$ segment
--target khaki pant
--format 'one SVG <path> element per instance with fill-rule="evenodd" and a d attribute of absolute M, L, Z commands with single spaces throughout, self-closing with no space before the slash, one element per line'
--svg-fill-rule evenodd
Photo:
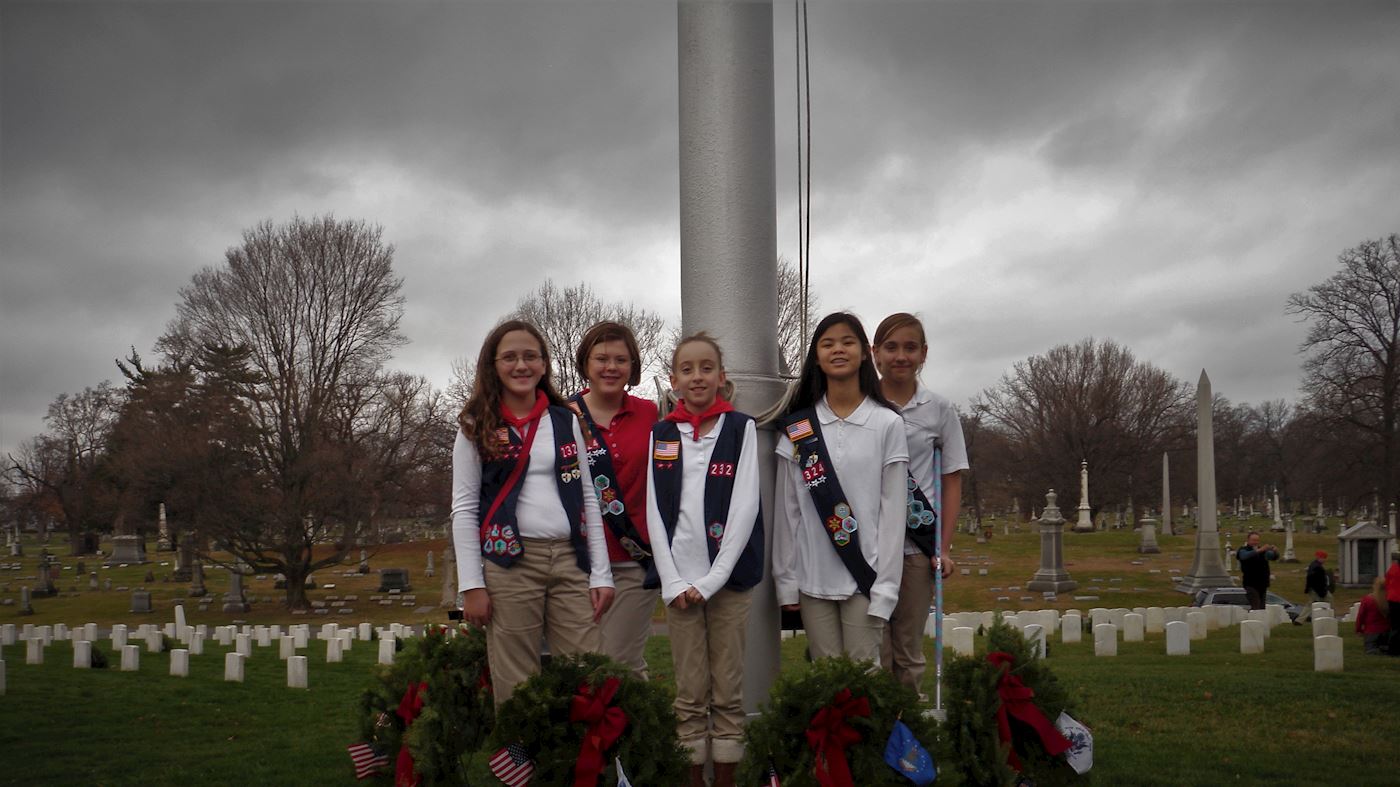
<path fill-rule="evenodd" d="M 879 663 L 885 621 L 868 614 L 869 598 L 859 592 L 844 600 L 829 600 L 816 598 L 803 593 L 800 596 L 800 610 L 812 660 L 845 654 L 854 660 Z"/>
<path fill-rule="evenodd" d="M 652 621 L 660 595 L 658 589 L 643 589 L 646 570 L 636 562 L 611 563 L 616 590 L 613 603 L 600 622 L 601 632 L 601 653 L 631 668 L 637 676 L 644 680 L 648 678 L 647 667 L 644 655 L 645 647 L 652 630 Z"/>
<path fill-rule="evenodd" d="M 681 610 L 667 606 L 667 618 L 676 678 L 677 697 L 675 704 L 680 742 L 690 751 L 692 764 L 703 764 L 712 756 L 715 763 L 738 763 L 742 758 L 745 714 L 742 705 L 742 686 L 746 627 L 752 592 L 721 589 L 702 605 Z"/>
<path fill-rule="evenodd" d="M 896 680 L 923 696 L 920 687 L 926 664 L 924 649 L 924 635 L 934 588 L 934 579 L 929 558 L 921 553 L 905 556 L 899 595 L 884 636 L 881 651 L 881 665 L 892 672 Z"/>
<path fill-rule="evenodd" d="M 1303 611 L 1296 620 L 1300 623 L 1306 623 L 1310 621 L 1312 617 L 1312 603 L 1319 602 L 1333 603 L 1333 596 L 1330 592 L 1324 596 L 1318 594 L 1314 591 L 1307 591 L 1308 602 L 1303 605 Z"/>
<path fill-rule="evenodd" d="M 524 555 L 513 567 L 507 569 L 484 560 L 484 576 L 492 607 L 491 621 L 487 628 L 488 658 L 496 707 L 508 699 L 517 685 L 539 672 L 541 636 L 547 641 L 551 654 L 556 656 L 600 650 L 599 628 L 593 621 L 588 575 L 578 569 L 575 553 L 569 539 L 541 539 L 521 538 Z"/>

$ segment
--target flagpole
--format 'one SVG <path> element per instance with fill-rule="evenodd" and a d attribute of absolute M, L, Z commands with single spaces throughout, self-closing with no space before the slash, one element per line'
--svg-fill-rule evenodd
<path fill-rule="evenodd" d="M 935 672 L 936 676 L 934 716 L 940 723 L 946 721 L 946 712 L 943 707 L 942 696 L 943 661 L 943 580 L 942 557 L 943 546 L 941 533 L 944 527 L 942 504 L 943 500 L 941 475 L 942 453 L 941 442 L 935 442 L 933 455 L 934 493 L 933 503 L 936 516 L 935 537 L 935 550 L 936 564 L 934 568 L 935 582 Z"/>

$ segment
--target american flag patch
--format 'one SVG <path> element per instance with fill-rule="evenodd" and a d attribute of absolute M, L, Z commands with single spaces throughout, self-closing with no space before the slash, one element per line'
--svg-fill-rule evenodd
<path fill-rule="evenodd" d="M 362 780 L 371 776 L 380 770 L 387 767 L 389 763 L 389 757 L 387 752 L 377 753 L 373 747 L 365 743 L 357 743 L 347 747 L 355 769 L 356 779 Z"/>
<path fill-rule="evenodd" d="M 520 744 L 512 744 L 501 749 L 493 755 L 489 762 L 490 771 L 508 787 L 520 787 L 528 783 L 533 773 L 533 762 Z"/>
<path fill-rule="evenodd" d="M 679 441 L 655 441 L 653 451 L 653 459 L 661 461 L 676 461 L 679 456 L 679 449 L 680 445 Z"/>
<path fill-rule="evenodd" d="M 786 427 L 786 432 L 789 439 L 794 443 L 804 440 L 812 436 L 814 432 L 810 419 L 802 419 Z"/>

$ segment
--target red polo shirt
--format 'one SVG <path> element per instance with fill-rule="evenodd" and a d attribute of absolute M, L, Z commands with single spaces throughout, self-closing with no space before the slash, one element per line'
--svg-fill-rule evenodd
<path fill-rule="evenodd" d="M 627 394 L 610 425 L 599 425 L 597 439 L 605 441 L 612 460 L 626 513 L 642 537 L 650 543 L 646 520 L 646 474 L 648 467 L 647 453 L 651 431 L 658 418 L 658 409 L 655 403 Z M 610 561 L 620 563 L 633 562 L 631 557 L 619 544 L 611 529 L 605 525 L 604 529 Z"/>

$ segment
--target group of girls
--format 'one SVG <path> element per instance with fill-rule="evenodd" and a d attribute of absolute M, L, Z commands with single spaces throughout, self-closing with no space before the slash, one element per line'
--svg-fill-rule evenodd
<path fill-rule="evenodd" d="M 461 413 L 453 458 L 453 532 L 465 620 L 486 627 L 492 689 L 498 704 L 539 668 L 542 637 L 553 654 L 600 651 L 646 676 L 644 650 L 658 593 L 664 602 L 675 669 L 680 740 L 691 754 L 690 784 L 702 784 L 704 763 L 713 762 L 716 785 L 731 785 L 743 750 L 742 669 L 751 592 L 765 572 L 755 420 L 733 409 L 719 343 L 703 332 L 681 339 L 670 360 L 670 383 L 678 404 L 659 422 L 657 405 L 627 393 L 640 382 L 641 356 L 633 333 L 621 323 L 603 322 L 587 331 L 574 357 L 588 387 L 566 400 L 552 387 L 549 348 L 536 327 L 518 320 L 497 325 L 482 345 L 473 394 Z M 884 664 L 916 691 L 924 669 L 923 644 L 934 570 L 953 571 L 947 554 L 959 498 L 958 472 L 968 466 L 957 416 L 950 404 L 917 381 L 928 347 L 921 322 L 906 313 L 882 321 L 873 348 L 856 316 L 836 312 L 818 324 L 797 384 L 779 418 L 777 516 L 771 568 L 782 608 L 800 612 L 813 658 L 841 654 Z M 932 501 L 940 479 L 946 521 L 938 521 Z M 942 564 L 933 549 L 935 528 L 942 528 Z"/>

